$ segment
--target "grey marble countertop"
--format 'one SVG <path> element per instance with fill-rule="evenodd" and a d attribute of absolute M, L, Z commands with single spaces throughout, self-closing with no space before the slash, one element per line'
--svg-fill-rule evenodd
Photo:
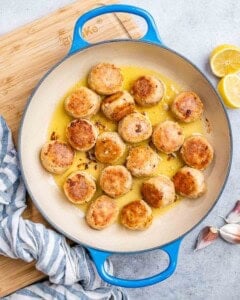
<path fill-rule="evenodd" d="M 184 238 L 180 251 L 177 269 L 174 275 L 166 281 L 153 286 L 139 289 L 129 289 L 129 293 L 132 299 L 208 299 L 240 299 L 240 286 L 239 282 L 240 274 L 240 246 L 233 246 L 220 240 L 204 250 L 194 253 L 193 248 L 199 230 L 206 225 L 221 226 L 222 220 L 217 216 L 224 215 L 229 211 L 240 196 L 240 184 L 239 180 L 240 166 L 240 158 L 239 154 L 240 144 L 239 132 L 240 128 L 240 110 L 228 110 L 234 138 L 233 163 L 228 182 L 222 195 L 214 209 L 202 223 Z M 203 0 L 199 1 L 189 0 L 154 0 L 150 1 L 140 0 L 130 0 L 121 2 L 140 6 L 148 10 L 154 17 L 164 43 L 171 48 L 186 56 L 198 66 L 216 86 L 216 80 L 209 70 L 208 63 L 208 57 L 210 52 L 216 45 L 226 43 L 240 45 L 240 1 L 234 0 Z M 0 0 L 0 35 L 9 32 L 15 28 L 42 16 L 73 1 L 67 0 Z M 133 277 L 151 275 L 157 272 L 166 265 L 166 255 L 156 250 L 145 254 L 117 256 L 113 258 L 115 270 L 118 275 Z"/>

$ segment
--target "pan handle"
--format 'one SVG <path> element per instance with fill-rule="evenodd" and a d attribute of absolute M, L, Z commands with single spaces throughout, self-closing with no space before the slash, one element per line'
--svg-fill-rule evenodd
<path fill-rule="evenodd" d="M 115 4 L 117 5 L 108 5 L 99 7 L 87 12 L 80 17 L 77 21 L 74 28 L 72 45 L 69 54 L 74 53 L 79 50 L 90 45 L 83 37 L 83 27 L 86 22 L 93 18 L 103 14 L 120 12 L 133 14 L 142 17 L 147 23 L 148 28 L 146 33 L 140 40 L 154 43 L 162 45 L 162 42 L 160 37 L 154 20 L 150 14 L 145 10 L 138 7 L 127 5 Z"/>
<path fill-rule="evenodd" d="M 178 254 L 180 245 L 182 238 L 181 238 L 169 244 L 160 248 L 160 249 L 164 251 L 168 254 L 169 258 L 169 264 L 167 268 L 160 273 L 148 278 L 134 280 L 118 278 L 111 275 L 107 273 L 105 269 L 104 264 L 108 257 L 112 255 L 113 253 L 106 252 L 98 250 L 91 248 L 87 248 L 96 266 L 98 272 L 101 278 L 105 281 L 113 285 L 129 288 L 136 288 L 143 287 L 155 284 L 164 280 L 171 276 L 174 272 L 176 268 L 178 258 Z"/>

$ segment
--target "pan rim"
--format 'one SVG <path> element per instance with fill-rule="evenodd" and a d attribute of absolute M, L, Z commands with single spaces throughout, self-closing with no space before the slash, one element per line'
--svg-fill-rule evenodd
<path fill-rule="evenodd" d="M 41 214 L 51 226 L 57 230 L 58 232 L 76 243 L 81 245 L 88 249 L 89 248 L 114 254 L 129 254 L 140 253 L 157 249 L 161 249 L 161 248 L 171 244 L 184 237 L 193 230 L 206 218 L 216 205 L 224 190 L 230 173 L 232 163 L 233 151 L 233 141 L 231 125 L 227 111 L 221 99 L 219 94 L 213 85 L 203 72 L 193 63 L 188 59 L 174 50 L 163 45 L 153 42 L 137 40 L 123 39 L 115 39 L 91 44 L 78 50 L 68 54 L 51 68 L 47 71 L 45 75 L 41 78 L 29 97 L 25 106 L 21 120 L 18 132 L 18 139 L 17 143 L 18 153 L 21 175 L 26 188 L 29 195 L 34 204 Z M 55 69 L 66 60 L 70 57 L 80 52 L 93 47 L 104 44 L 117 43 L 120 42 L 130 42 L 146 44 L 156 46 L 164 49 L 172 53 L 191 65 L 207 82 L 213 91 L 221 105 L 228 124 L 229 139 L 230 145 L 230 150 L 228 164 L 223 184 L 213 204 L 206 213 L 194 226 L 184 233 L 168 243 L 154 247 L 148 248 L 142 250 L 126 251 L 111 251 L 96 247 L 93 247 L 84 243 L 73 237 L 62 229 L 50 219 L 38 203 L 37 199 L 33 195 L 26 179 L 22 162 L 21 147 L 22 135 L 22 131 L 25 118 L 27 112 L 30 104 L 36 92 L 42 83 L 48 76 Z"/>

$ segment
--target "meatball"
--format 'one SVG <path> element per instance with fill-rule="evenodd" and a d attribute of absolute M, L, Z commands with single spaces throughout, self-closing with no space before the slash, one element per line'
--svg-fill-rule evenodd
<path fill-rule="evenodd" d="M 86 214 L 86 221 L 88 225 L 94 229 L 101 230 L 109 226 L 115 222 L 117 218 L 119 210 L 115 200 L 107 196 L 103 195 L 99 197 L 96 200 L 91 203 Z"/>
<path fill-rule="evenodd" d="M 74 159 L 75 152 L 74 151 L 67 143 L 55 140 L 53 141 L 49 141 L 45 143 L 41 150 L 40 156 L 41 162 L 44 168 L 51 173 L 60 174 L 64 173 L 72 164 Z"/>
<path fill-rule="evenodd" d="M 201 100 L 198 95 L 193 92 L 189 91 L 185 91 L 187 92 L 182 92 L 176 96 L 171 106 L 171 110 L 177 119 L 183 122 L 188 123 L 194 121 L 198 119 L 202 116 L 203 112 L 203 104 Z"/>
<path fill-rule="evenodd" d="M 127 163 L 126 165 L 128 169 L 132 174 L 134 177 L 148 176 L 152 175 L 158 166 L 160 159 L 158 155 L 151 147 L 147 146 L 138 146 L 131 149 L 130 148 L 129 154 L 127 158 Z"/>
<path fill-rule="evenodd" d="M 98 129 L 89 120 L 83 119 L 76 119 L 78 120 L 73 120 L 67 127 L 66 132 L 67 138 L 72 147 L 77 150 L 82 151 L 87 151 L 94 147 L 98 134 Z"/>
<path fill-rule="evenodd" d="M 102 102 L 102 103 L 101 107 L 102 111 L 108 119 L 118 122 L 119 121 L 124 117 L 134 111 L 135 105 L 134 101 L 131 95 L 126 91 L 121 91 L 105 98 Z"/>
<path fill-rule="evenodd" d="M 124 166 L 118 165 L 116 166 L 109 166 L 104 169 L 101 174 L 100 179 L 100 186 L 105 193 L 114 198 L 117 197 L 121 196 L 125 194 L 131 189 L 132 185 L 132 178 L 130 173 Z"/>
<path fill-rule="evenodd" d="M 144 230 L 148 228 L 152 223 L 153 217 L 151 208 L 149 207 L 147 203 L 142 200 L 136 200 L 132 202 L 131 202 L 123 207 L 120 214 L 120 220 L 123 226 L 124 226 L 129 229 L 134 230 Z"/>
<path fill-rule="evenodd" d="M 161 151 L 167 154 L 169 154 L 179 150 L 184 141 L 184 137 L 183 132 L 181 128 L 178 123 L 170 121 L 166 121 L 164 122 L 159 124 L 154 128 L 152 137 L 152 141 L 156 148 Z"/>
<path fill-rule="evenodd" d="M 182 196 L 189 198 L 197 198 L 204 194 L 206 190 L 206 186 L 203 173 L 201 171 L 186 166 L 177 171 L 177 172 L 173 177 L 173 182 L 175 187 L 176 193 Z"/>
<path fill-rule="evenodd" d="M 90 201 L 94 195 L 96 191 L 96 186 L 94 178 L 89 174 L 85 172 L 81 171 L 77 171 L 72 173 L 67 177 L 67 178 L 63 186 L 63 189 L 67 199 L 73 203 L 78 204 L 82 204 Z"/>
<path fill-rule="evenodd" d="M 143 183 L 141 188 L 141 192 L 144 200 L 151 206 L 155 208 L 165 207 L 166 206 L 173 203 L 175 200 L 175 190 L 173 182 L 166 176 L 164 175 L 159 175 L 159 176 L 151 178 Z"/>
<path fill-rule="evenodd" d="M 188 137 L 184 142 L 180 152 L 183 160 L 189 166 L 197 169 L 202 170 L 206 169 L 212 161 L 213 159 L 214 152 L 212 147 L 209 143 L 204 137 L 199 135 L 195 135 L 195 136 Z"/>
<path fill-rule="evenodd" d="M 146 140 L 151 136 L 152 132 L 152 126 L 150 121 L 149 118 L 139 113 L 135 112 L 135 113 L 130 114 L 123 118 L 119 123 L 118 127 L 118 131 L 122 138 L 127 142 L 133 143 L 137 143 Z"/>
<path fill-rule="evenodd" d="M 101 134 L 100 134 L 97 139 L 95 149 L 95 155 L 98 161 L 103 162 L 101 163 L 106 163 L 110 164 L 115 162 L 120 158 L 122 157 L 126 149 L 126 147 L 124 143 L 118 134 L 119 133 L 113 132 L 105 132 Z"/>
<path fill-rule="evenodd" d="M 95 93 L 91 90 L 85 87 L 80 87 L 65 99 L 64 103 L 65 109 L 69 115 L 75 118 L 82 118 L 89 117 L 97 113 L 100 107 L 100 100 L 101 102 L 100 96 Z"/>
<path fill-rule="evenodd" d="M 142 76 L 135 81 L 132 87 L 132 88 L 131 92 L 134 98 L 134 99 L 139 105 L 144 106 L 151 106 L 155 105 L 159 102 L 160 102 L 163 97 L 164 93 L 164 86 L 162 82 L 157 78 L 155 76 L 149 75 L 145 75 L 147 76 Z"/>
<path fill-rule="evenodd" d="M 107 63 L 100 63 L 96 65 L 91 69 L 91 70 L 88 77 L 88 83 L 91 89 L 102 95 L 110 95 L 122 90 L 123 80 L 123 76 L 122 76 L 120 68 L 117 67 L 113 64 Z"/>

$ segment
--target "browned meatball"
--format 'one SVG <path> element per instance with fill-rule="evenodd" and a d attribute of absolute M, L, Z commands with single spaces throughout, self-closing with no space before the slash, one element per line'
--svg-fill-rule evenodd
<path fill-rule="evenodd" d="M 96 65 L 91 69 L 91 70 L 88 77 L 88 83 L 91 89 L 95 90 L 98 93 L 102 95 L 110 95 L 122 90 L 123 80 L 123 76 L 122 76 L 120 68 L 116 67 L 114 64 L 106 63 L 100 63 Z"/>
<path fill-rule="evenodd" d="M 119 122 L 118 127 L 118 131 L 122 138 L 127 142 L 133 143 L 137 143 L 146 140 L 151 136 L 152 132 L 152 126 L 150 121 L 148 117 L 136 112 L 131 114 L 130 114 L 125 117 Z"/>
<path fill-rule="evenodd" d="M 101 230 L 109 226 L 115 222 L 117 218 L 118 214 L 118 208 L 116 203 L 115 200 L 107 196 L 103 195 L 99 197 L 96 200 L 91 203 L 86 214 L 86 220 L 89 226 L 95 229 L 100 230 Z"/>
<path fill-rule="evenodd" d="M 159 176 L 151 178 L 143 183 L 141 189 L 142 195 L 144 200 L 151 206 L 155 208 L 165 207 L 166 206 L 173 203 L 175 199 L 175 190 L 173 182 L 166 176 L 164 175 L 159 175 Z"/>
<path fill-rule="evenodd" d="M 100 107 L 100 103 L 101 99 L 100 96 L 95 93 L 91 90 L 87 88 L 82 86 L 83 87 L 80 87 L 72 93 L 65 99 L 64 103 L 65 109 L 69 115 L 75 118 L 82 118 L 89 117 L 97 113 Z"/>
<path fill-rule="evenodd" d="M 55 140 L 54 141 L 50 141 L 45 143 L 41 150 L 40 157 L 43 167 L 48 171 L 52 173 L 58 174 L 62 174 L 63 173 L 72 165 L 74 158 L 74 151 L 67 143 Z"/>
<path fill-rule="evenodd" d="M 73 120 L 67 127 L 66 132 L 67 138 L 72 147 L 77 150 L 82 151 L 87 151 L 94 147 L 98 135 L 98 131 L 97 127 L 88 120 L 84 119 L 76 119 L 78 120 Z"/>
<path fill-rule="evenodd" d="M 157 149 L 167 154 L 169 154 L 176 151 L 180 148 L 183 143 L 184 139 L 183 131 L 182 130 L 178 123 L 170 121 L 166 121 L 159 124 L 155 127 L 153 132 L 152 139 L 153 143 Z"/>
<path fill-rule="evenodd" d="M 203 173 L 200 171 L 186 166 L 182 168 L 173 176 L 173 182 L 175 187 L 176 193 L 182 196 L 184 196 L 188 198 L 197 198 L 204 194 L 206 190 L 206 186 Z"/>
<path fill-rule="evenodd" d="M 151 208 L 149 207 L 147 203 L 142 200 L 136 200 L 132 202 L 131 202 L 123 207 L 123 208 L 120 215 L 120 220 L 123 226 L 127 227 L 128 229 L 135 230 L 144 230 L 148 228 L 152 223 L 153 217 Z"/>
<path fill-rule="evenodd" d="M 189 91 L 185 91 L 187 92 L 182 92 L 176 96 L 171 106 L 171 109 L 176 118 L 181 121 L 187 123 L 194 121 L 198 119 L 202 116 L 203 112 L 203 104 L 201 100 L 197 94 L 193 92 Z"/>
<path fill-rule="evenodd" d="M 197 169 L 202 170 L 206 169 L 212 161 L 214 153 L 212 146 L 209 143 L 204 137 L 199 135 L 195 135 L 190 137 L 185 140 L 182 147 L 180 152 L 182 157 L 186 164 L 192 167 Z"/>
<path fill-rule="evenodd" d="M 142 76 L 135 81 L 132 87 L 132 88 L 131 92 L 134 98 L 134 99 L 139 105 L 144 106 L 151 106 L 155 105 L 159 102 L 160 102 L 163 97 L 164 93 L 164 86 L 162 82 L 159 79 L 152 75 L 144 75 L 146 76 Z"/>
<path fill-rule="evenodd" d="M 96 191 L 96 186 L 94 178 L 89 174 L 85 172 L 81 171 L 78 171 L 71 173 L 67 178 L 63 186 L 64 192 L 69 201 L 76 204 L 82 204 L 90 201 L 92 198 Z"/>
<path fill-rule="evenodd" d="M 160 159 L 158 155 L 151 147 L 147 146 L 138 146 L 131 149 L 127 158 L 127 163 L 126 165 L 128 169 L 132 174 L 134 176 L 139 177 L 144 176 L 148 176 L 152 175 L 158 166 Z"/>
<path fill-rule="evenodd" d="M 132 185 L 132 178 L 130 173 L 124 166 L 118 165 L 116 166 L 109 166 L 104 169 L 101 174 L 100 179 L 100 185 L 103 191 L 110 196 L 114 198 L 117 197 L 121 196 L 125 194 L 131 189 Z"/>
<path fill-rule="evenodd" d="M 105 98 L 102 102 L 101 107 L 102 111 L 108 119 L 118 122 L 119 121 L 124 117 L 134 111 L 135 105 L 134 101 L 131 95 L 126 91 L 121 91 Z"/>
<path fill-rule="evenodd" d="M 119 133 L 113 132 L 104 132 L 98 136 L 95 148 L 95 155 L 98 161 L 103 162 L 101 163 L 106 163 L 110 164 L 115 162 L 120 158 L 122 157 L 126 149 L 126 147 L 124 143 L 118 134 Z"/>

